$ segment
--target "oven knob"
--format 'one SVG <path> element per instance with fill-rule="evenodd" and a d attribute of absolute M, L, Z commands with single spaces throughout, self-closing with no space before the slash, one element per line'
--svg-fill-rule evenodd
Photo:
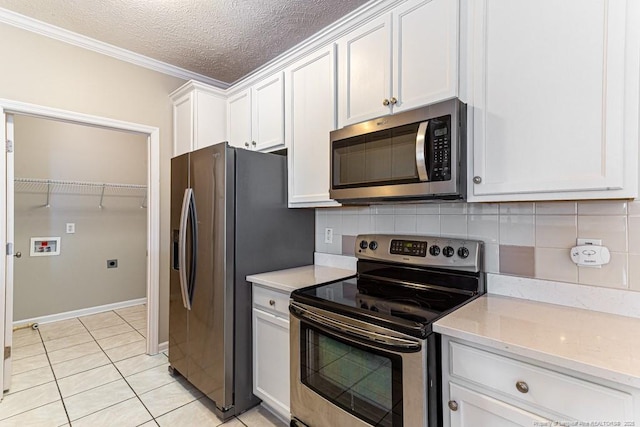
<path fill-rule="evenodd" d="M 368 246 L 368 242 L 366 240 L 362 240 L 359 245 L 360 248 L 364 250 L 365 248 L 366 250 Z"/>
<path fill-rule="evenodd" d="M 433 245 L 429 248 L 429 252 L 432 256 L 436 256 L 440 254 L 440 250 L 439 246 L 435 245 Z"/>
<path fill-rule="evenodd" d="M 453 256 L 455 252 L 453 248 L 450 246 L 445 246 L 442 250 L 444 256 L 447 257 L 451 257 Z"/>
<path fill-rule="evenodd" d="M 379 312 L 378 308 L 374 306 L 371 306 L 370 309 L 373 312 Z"/>
<path fill-rule="evenodd" d="M 376 241 L 371 241 L 369 244 L 369 249 L 374 250 L 376 250 L 378 247 L 378 245 Z"/>
<path fill-rule="evenodd" d="M 457 253 L 459 257 L 464 259 L 468 257 L 469 256 L 469 252 L 468 248 L 464 247 L 460 247 L 457 252 Z"/>

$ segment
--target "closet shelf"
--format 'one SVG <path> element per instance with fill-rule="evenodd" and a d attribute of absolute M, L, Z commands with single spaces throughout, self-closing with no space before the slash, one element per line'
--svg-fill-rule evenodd
<path fill-rule="evenodd" d="M 142 197 L 141 208 L 146 208 L 147 196 L 147 186 L 135 184 L 105 183 L 78 181 L 55 180 L 26 178 L 14 178 L 15 192 L 30 193 L 41 193 L 46 194 L 46 202 L 45 207 L 50 207 L 50 198 L 51 194 L 100 196 L 99 208 L 103 207 L 104 197 L 118 196 L 121 197 Z"/>

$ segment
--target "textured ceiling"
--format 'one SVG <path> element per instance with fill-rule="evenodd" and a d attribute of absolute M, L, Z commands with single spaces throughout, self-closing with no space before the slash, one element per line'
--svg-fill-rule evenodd
<path fill-rule="evenodd" d="M 0 0 L 1 7 L 74 32 L 228 83 L 234 82 L 363 4 L 368 0 L 28 0 Z"/>

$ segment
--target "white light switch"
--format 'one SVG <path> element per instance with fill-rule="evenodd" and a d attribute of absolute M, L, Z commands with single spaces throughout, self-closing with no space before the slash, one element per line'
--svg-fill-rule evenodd
<path fill-rule="evenodd" d="M 75 232 L 75 223 L 66 223 L 66 233 L 69 234 L 74 234 Z"/>

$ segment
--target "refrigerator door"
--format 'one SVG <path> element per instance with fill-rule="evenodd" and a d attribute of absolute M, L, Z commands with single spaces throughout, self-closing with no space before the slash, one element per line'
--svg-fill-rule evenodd
<path fill-rule="evenodd" d="M 185 306 L 183 286 L 180 275 L 186 272 L 186 266 L 181 265 L 181 258 L 189 259 L 190 253 L 185 253 L 181 257 L 181 251 L 185 248 L 181 244 L 181 238 L 185 238 L 185 245 L 189 247 L 186 237 L 189 233 L 181 228 L 183 217 L 183 202 L 185 193 L 189 186 L 189 154 L 171 159 L 171 216 L 170 220 L 171 230 L 171 254 L 169 314 L 170 318 L 169 327 L 169 361 L 173 369 L 177 371 L 184 376 L 188 376 L 187 361 L 188 349 L 188 313 Z"/>
<path fill-rule="evenodd" d="M 188 380 L 214 401 L 219 410 L 223 412 L 233 405 L 233 280 L 229 280 L 233 265 L 233 239 L 227 239 L 227 231 L 233 231 L 233 215 L 228 215 L 228 210 L 234 203 L 232 187 L 229 195 L 229 186 L 233 186 L 233 178 L 228 178 L 229 172 L 233 172 L 234 151 L 227 148 L 226 144 L 219 144 L 190 153 L 190 185 L 193 190 L 194 209 L 197 220 L 197 237 L 195 251 L 195 276 L 190 289 L 191 297 L 191 310 L 189 314 L 189 347 Z"/>

